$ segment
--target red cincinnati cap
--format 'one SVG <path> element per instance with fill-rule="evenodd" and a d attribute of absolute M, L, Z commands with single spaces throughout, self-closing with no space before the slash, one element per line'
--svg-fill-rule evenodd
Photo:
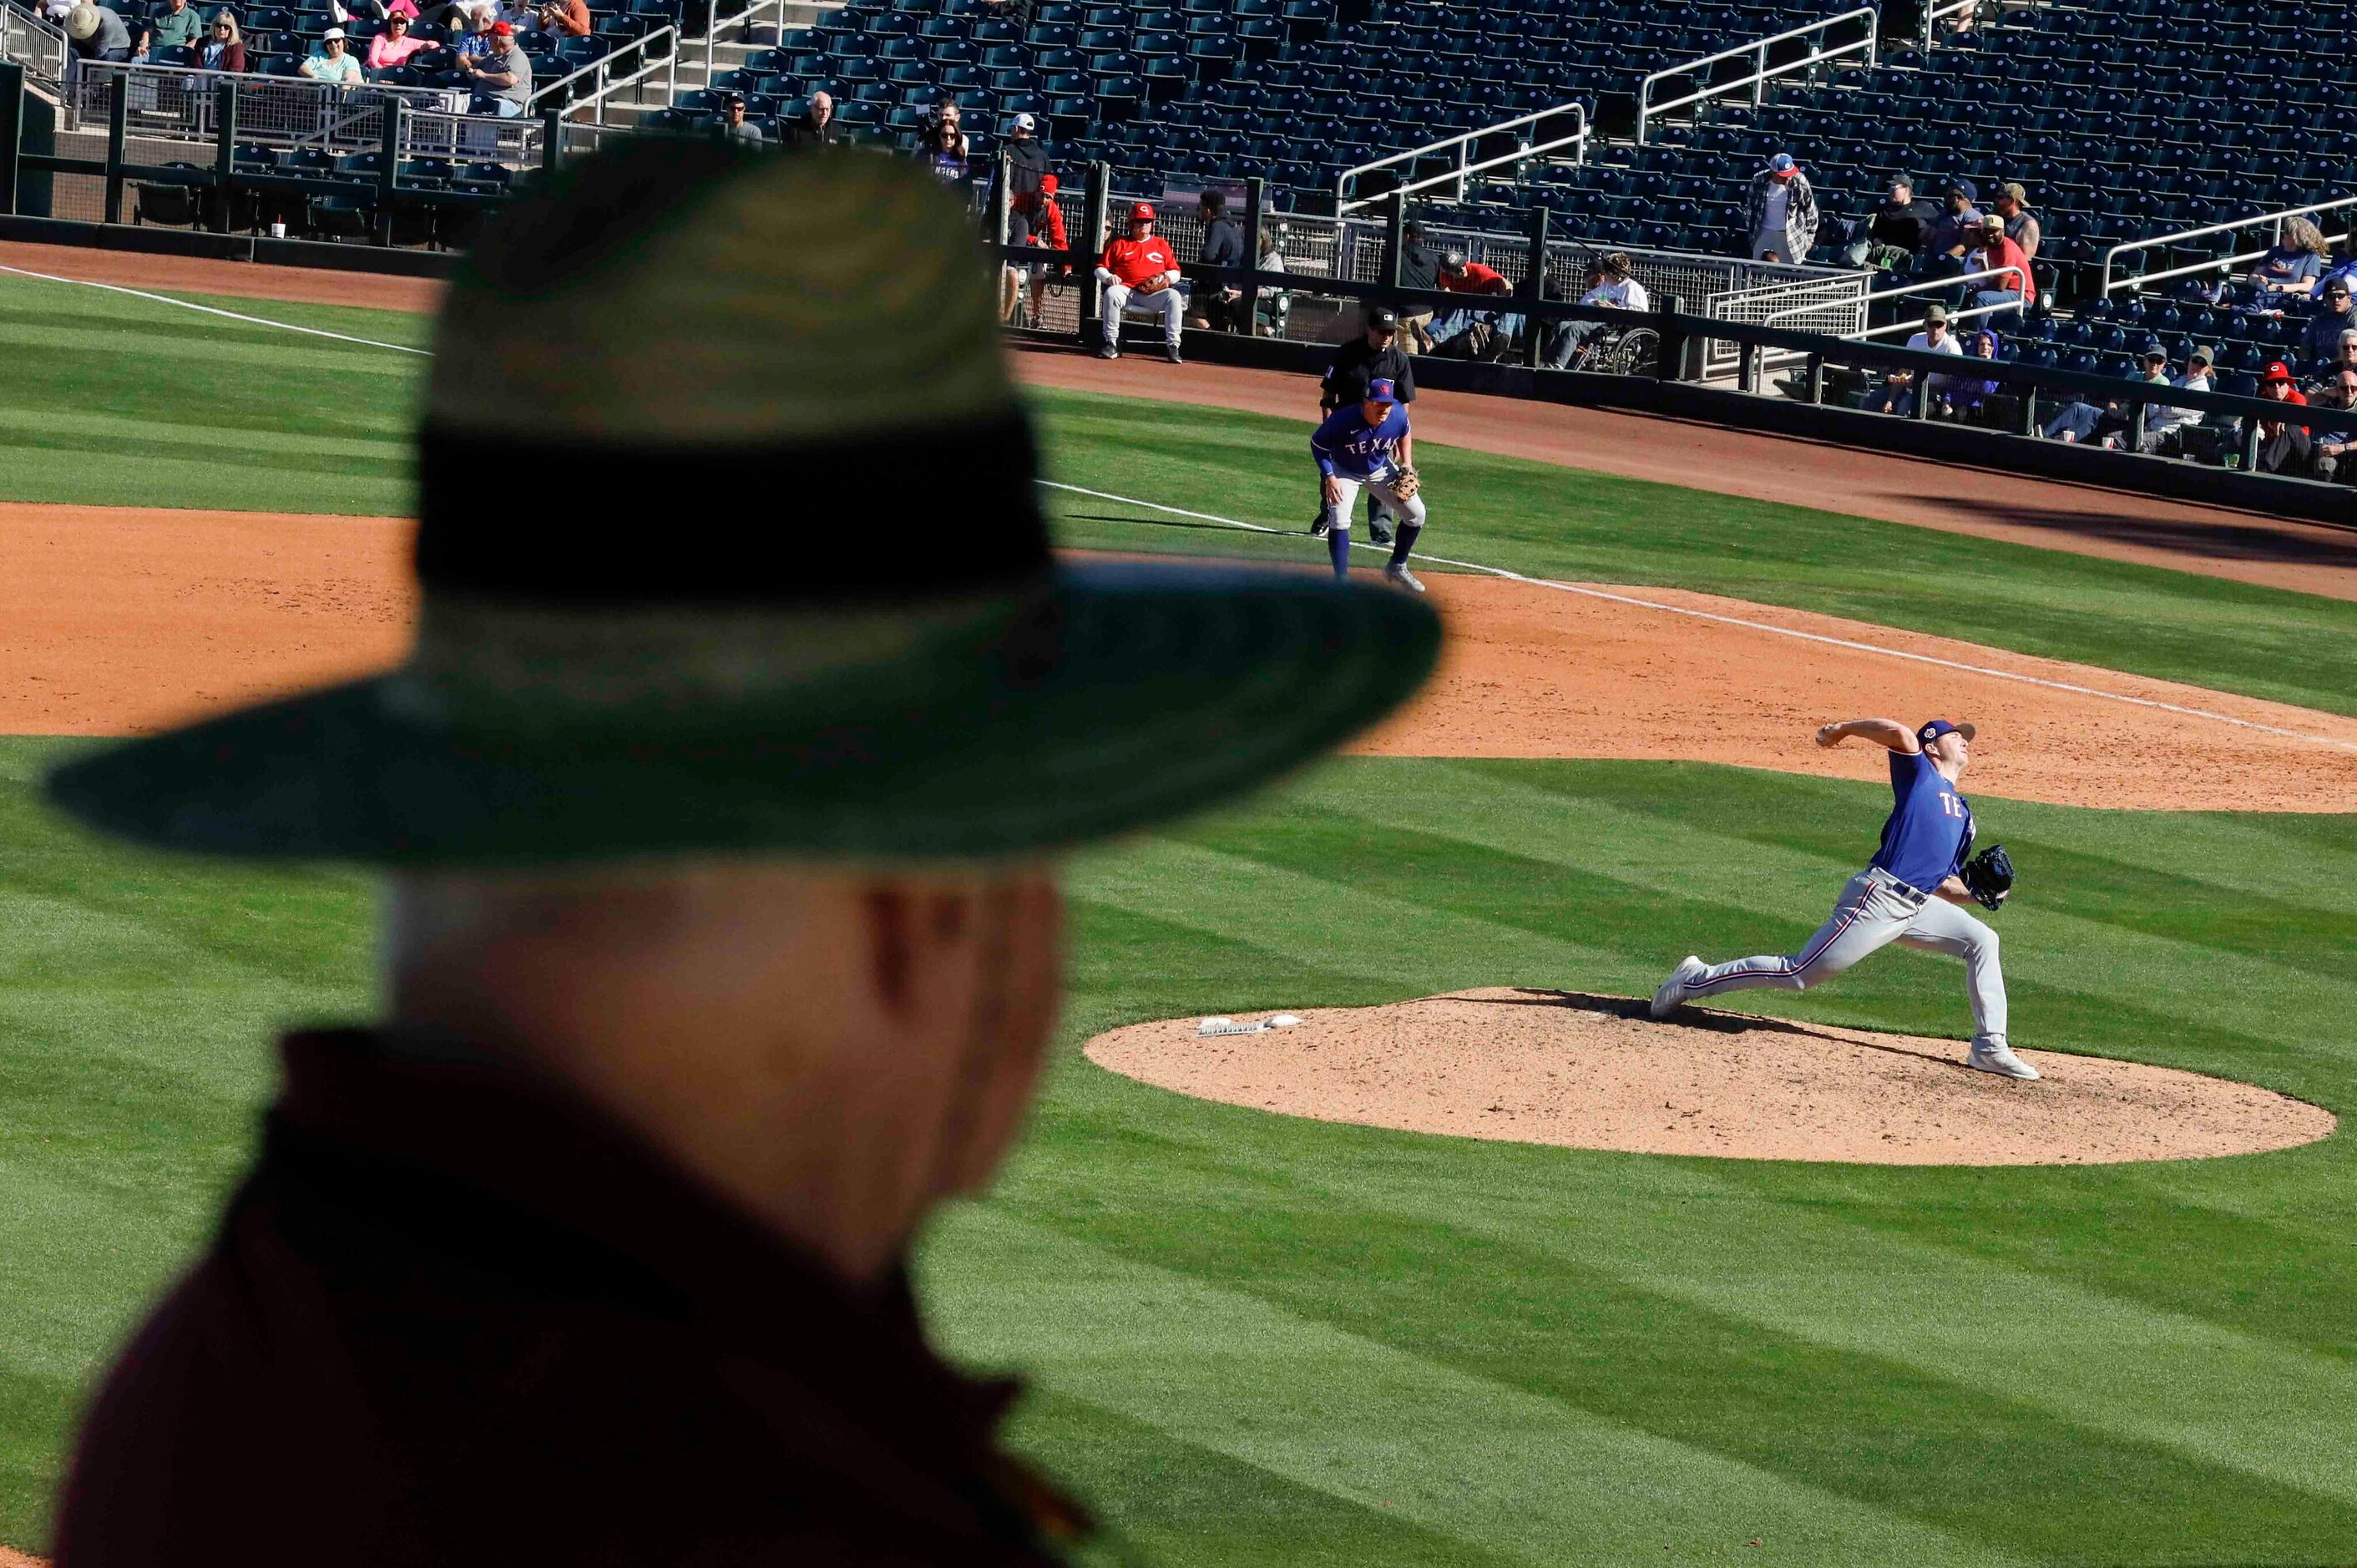
<path fill-rule="evenodd" d="M 2266 368 L 2262 379 L 2269 382 L 2288 381 L 2293 379 L 2292 373 L 2287 365 L 2282 362 L 2272 362 Z"/>
<path fill-rule="evenodd" d="M 494 22 L 493 26 L 490 30 L 491 35 L 497 37 L 500 36 L 512 37 L 514 29 L 511 25 L 504 21 Z"/>
<path fill-rule="evenodd" d="M 1156 217 L 1156 209 L 1151 204 L 1140 202 L 1134 205 L 1130 215 L 1133 220 L 1153 220 Z"/>

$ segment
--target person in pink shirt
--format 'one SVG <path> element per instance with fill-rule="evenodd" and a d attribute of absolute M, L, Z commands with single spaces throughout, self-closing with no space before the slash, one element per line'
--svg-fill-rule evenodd
<path fill-rule="evenodd" d="M 2003 218 L 1992 213 L 1983 220 L 1984 231 L 1980 245 L 1966 261 L 1968 272 L 2012 270 L 1980 281 L 1970 301 L 1975 307 L 2021 306 L 2031 297 L 2034 286 L 2028 258 L 2018 244 L 2005 234 Z M 1991 325 L 2006 318 L 2002 312 L 1986 318 Z"/>
<path fill-rule="evenodd" d="M 386 19 L 382 28 L 371 41 L 364 63 L 372 77 L 384 70 L 405 64 L 413 55 L 428 47 L 425 41 L 411 35 L 411 15 L 395 10 Z M 394 0 L 394 4 L 408 4 L 410 0 Z"/>

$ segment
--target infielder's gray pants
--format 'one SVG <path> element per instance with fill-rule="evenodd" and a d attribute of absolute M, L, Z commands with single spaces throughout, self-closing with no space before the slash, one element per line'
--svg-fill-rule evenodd
<path fill-rule="evenodd" d="M 1329 509 L 1329 528 L 1345 532 L 1349 530 L 1351 513 L 1361 484 L 1388 509 L 1394 516 L 1411 527 L 1421 528 L 1426 519 L 1426 510 L 1420 495 L 1403 499 L 1396 494 L 1388 478 L 1371 478 L 1364 480 L 1339 474 L 1334 477 L 1339 491 L 1339 500 Z"/>
<path fill-rule="evenodd" d="M 1975 1023 L 1975 1043 L 2005 1041 L 2007 1015 L 1996 931 L 1960 907 L 1921 893 L 1881 871 L 1869 868 L 1848 881 L 1829 918 L 1798 953 L 1787 956 L 1759 956 L 1712 966 L 1685 990 L 1693 999 L 1761 986 L 1803 990 L 1842 972 L 1876 950 L 1894 940 L 1910 948 L 1961 957 L 1967 965 L 1967 985 Z"/>

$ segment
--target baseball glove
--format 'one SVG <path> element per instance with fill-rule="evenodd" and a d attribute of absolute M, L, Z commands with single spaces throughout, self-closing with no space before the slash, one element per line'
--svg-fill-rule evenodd
<path fill-rule="evenodd" d="M 1420 490 L 1420 477 L 1415 467 L 1403 466 L 1396 468 L 1392 480 L 1392 489 L 1399 499 L 1405 500 L 1414 498 Z"/>
<path fill-rule="evenodd" d="M 2015 882 L 2015 868 L 2003 844 L 1998 843 L 1976 855 L 1964 866 L 1961 875 L 1973 897 L 1987 909 L 1996 910 Z"/>

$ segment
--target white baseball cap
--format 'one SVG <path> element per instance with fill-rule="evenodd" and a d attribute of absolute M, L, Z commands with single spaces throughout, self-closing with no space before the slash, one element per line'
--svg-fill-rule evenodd
<path fill-rule="evenodd" d="M 344 29 L 339 27 L 331 27 L 322 36 L 322 41 L 342 41 L 346 39 L 347 36 Z"/>
<path fill-rule="evenodd" d="M 1036 129 L 1036 123 L 1032 114 L 1028 113 L 1018 113 L 1012 122 L 1014 128 L 1029 131 Z"/>

